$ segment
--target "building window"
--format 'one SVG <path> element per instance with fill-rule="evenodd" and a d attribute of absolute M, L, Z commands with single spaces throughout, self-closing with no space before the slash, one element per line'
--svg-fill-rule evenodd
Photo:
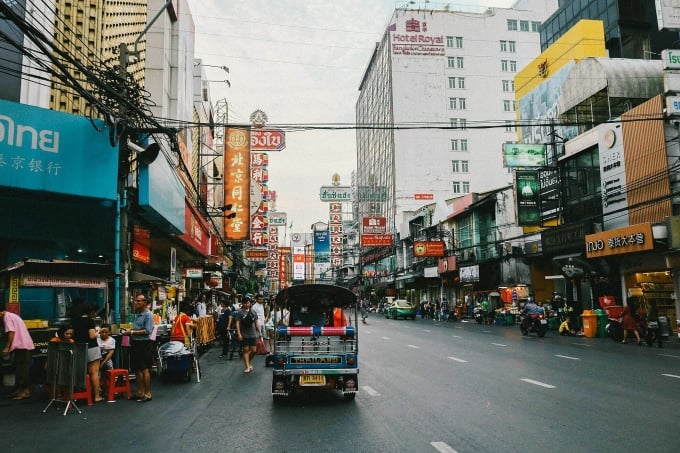
<path fill-rule="evenodd" d="M 449 109 L 457 109 L 457 98 L 449 98 Z"/>
<path fill-rule="evenodd" d="M 514 41 L 508 41 L 508 52 L 513 53 L 517 52 L 516 51 L 516 42 Z"/>
<path fill-rule="evenodd" d="M 459 121 L 460 129 L 466 129 L 466 119 L 464 118 L 460 118 Z"/>
<path fill-rule="evenodd" d="M 460 161 L 454 160 L 455 161 L 451 161 L 452 165 L 452 170 L 454 173 L 458 173 L 460 170 Z"/>
<path fill-rule="evenodd" d="M 508 60 L 501 60 L 501 71 L 506 72 L 508 71 Z"/>
<path fill-rule="evenodd" d="M 462 48 L 463 46 L 463 37 L 446 36 L 446 47 L 451 48 Z"/>
<path fill-rule="evenodd" d="M 527 32 L 531 29 L 530 28 L 529 21 L 522 20 L 521 22 L 520 20 L 520 31 Z"/>
<path fill-rule="evenodd" d="M 458 88 L 461 89 L 465 89 L 465 78 L 463 77 L 458 77 Z"/>
<path fill-rule="evenodd" d="M 457 139 L 451 139 L 450 141 L 451 147 L 451 151 L 458 151 L 459 147 L 459 143 Z"/>
<path fill-rule="evenodd" d="M 517 131 L 517 127 L 514 121 L 506 120 L 505 123 L 505 132 L 511 132 L 509 133 L 515 132 Z"/>
<path fill-rule="evenodd" d="M 507 22 L 507 29 L 511 31 L 516 31 L 517 29 L 517 20 L 508 19 Z"/>
<path fill-rule="evenodd" d="M 466 109 L 466 98 L 460 98 L 458 99 L 459 109 L 464 110 Z"/>
<path fill-rule="evenodd" d="M 470 191 L 470 184 L 468 181 L 464 181 L 463 183 L 462 181 L 462 187 L 463 193 L 469 193 Z"/>
<path fill-rule="evenodd" d="M 448 88 L 453 89 L 464 89 L 465 87 L 465 79 L 462 77 L 448 77 Z"/>
<path fill-rule="evenodd" d="M 509 63 L 509 71 L 512 72 L 516 72 L 517 70 L 517 62 L 513 60 L 510 60 Z"/>
<path fill-rule="evenodd" d="M 455 57 L 447 57 L 447 67 L 450 68 L 455 68 Z"/>
<path fill-rule="evenodd" d="M 514 81 L 512 80 L 503 80 L 502 83 L 502 88 L 503 92 L 514 92 Z"/>
<path fill-rule="evenodd" d="M 452 184 L 452 189 L 454 194 L 460 194 L 461 192 L 461 183 L 457 181 L 453 181 Z"/>
<path fill-rule="evenodd" d="M 454 77 L 448 77 L 448 88 L 451 89 L 455 89 L 456 87 L 456 78 Z"/>
<path fill-rule="evenodd" d="M 510 108 L 510 100 L 504 100 L 503 103 L 503 108 L 505 112 L 507 112 L 511 111 Z"/>
<path fill-rule="evenodd" d="M 532 33 L 533 32 L 539 32 L 539 30 L 541 23 L 536 21 L 532 21 L 531 24 Z"/>
<path fill-rule="evenodd" d="M 456 118 L 450 118 L 450 124 L 451 128 L 458 128 L 458 119 Z"/>
<path fill-rule="evenodd" d="M 456 64 L 457 68 L 461 69 L 464 68 L 464 58 L 462 57 L 456 57 Z"/>
<path fill-rule="evenodd" d="M 468 140 L 466 139 L 461 139 L 460 142 L 460 150 L 463 151 L 468 151 Z"/>
<path fill-rule="evenodd" d="M 507 52 L 507 41 L 503 40 L 501 40 L 500 43 L 500 51 L 503 52 Z"/>

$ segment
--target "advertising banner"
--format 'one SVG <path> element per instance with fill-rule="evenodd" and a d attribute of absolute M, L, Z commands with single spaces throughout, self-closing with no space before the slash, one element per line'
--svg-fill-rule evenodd
<path fill-rule="evenodd" d="M 330 255 L 329 230 L 322 230 L 320 231 L 314 231 L 314 245 L 315 263 L 330 263 Z"/>
<path fill-rule="evenodd" d="M 389 246 L 393 245 L 393 234 L 361 234 L 361 247 L 372 247 Z"/>
<path fill-rule="evenodd" d="M 367 234 L 384 234 L 386 231 L 386 217 L 366 217 L 362 219 L 362 233 Z"/>
<path fill-rule="evenodd" d="M 517 206 L 518 225 L 523 226 L 531 226 L 540 225 L 540 215 L 539 208 L 540 192 L 539 175 L 538 171 L 518 171 L 515 172 L 515 182 Z"/>

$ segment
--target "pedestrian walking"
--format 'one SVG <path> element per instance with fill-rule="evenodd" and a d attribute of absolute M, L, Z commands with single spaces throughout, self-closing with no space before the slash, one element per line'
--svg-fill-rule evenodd
<path fill-rule="evenodd" d="M 32 352 L 35 348 L 34 344 L 26 326 L 21 317 L 3 308 L 0 311 L 0 318 L 3 322 L 4 330 L 7 335 L 6 343 L 2 352 L 3 361 L 13 360 L 15 368 L 16 386 L 15 390 L 12 394 L 13 400 L 21 400 L 30 398 L 30 368 Z"/>
<path fill-rule="evenodd" d="M 368 301 L 365 297 L 362 297 L 360 303 L 360 310 L 362 322 L 363 324 L 367 324 L 366 320 L 368 316 L 368 312 L 370 307 L 370 305 Z"/>
<path fill-rule="evenodd" d="M 441 315 L 444 322 L 447 322 L 449 317 L 449 305 L 447 300 L 445 296 L 442 300 L 440 310 L 441 308 Z"/>
<path fill-rule="evenodd" d="M 236 320 L 236 328 L 238 338 L 242 345 L 244 365 L 245 365 L 244 373 L 249 373 L 253 371 L 252 360 L 256 353 L 256 345 L 257 339 L 261 334 L 261 328 L 256 313 L 251 308 L 251 299 L 248 295 L 243 298 L 241 310 L 237 313 Z"/>

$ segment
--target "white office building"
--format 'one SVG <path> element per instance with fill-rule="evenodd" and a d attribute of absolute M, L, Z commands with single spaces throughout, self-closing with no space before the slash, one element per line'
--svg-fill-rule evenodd
<path fill-rule="evenodd" d="M 454 11 L 453 7 L 437 10 L 396 9 L 381 40 L 376 45 L 360 84 L 360 93 L 356 104 L 357 138 L 357 185 L 360 191 L 374 189 L 388 193 L 385 201 L 370 200 L 359 203 L 357 221 L 370 216 L 386 217 L 388 231 L 398 233 L 407 216 L 426 204 L 442 201 L 471 192 L 482 192 L 512 183 L 512 172 L 503 167 L 502 143 L 517 141 L 514 75 L 540 53 L 539 30 L 541 22 L 557 9 L 557 0 L 520 0 L 511 8 L 488 8 L 477 11 Z"/>

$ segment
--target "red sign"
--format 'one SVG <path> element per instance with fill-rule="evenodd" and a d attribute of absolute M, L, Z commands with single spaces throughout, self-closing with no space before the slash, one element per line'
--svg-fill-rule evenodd
<path fill-rule="evenodd" d="M 414 257 L 444 257 L 445 253 L 445 245 L 444 241 L 414 241 Z"/>
<path fill-rule="evenodd" d="M 150 264 L 150 248 L 136 241 L 133 241 L 132 252 L 132 259 L 139 262 L 146 264 Z"/>
<path fill-rule="evenodd" d="M 224 176 L 225 180 L 224 189 L 224 206 L 231 205 L 234 216 L 224 216 L 224 239 L 230 241 L 242 241 L 250 239 L 250 199 L 251 187 L 249 150 L 250 134 L 249 129 L 239 128 L 226 128 L 225 135 L 224 168 Z"/>
<path fill-rule="evenodd" d="M 368 247 L 389 246 L 393 245 L 393 234 L 361 234 L 361 247 Z"/>
<path fill-rule="evenodd" d="M 251 130 L 250 142 L 251 142 L 251 151 L 280 151 L 285 148 L 285 131 L 278 129 L 256 129 Z"/>
<path fill-rule="evenodd" d="M 434 200 L 434 194 L 430 193 L 418 193 L 414 194 L 414 200 Z"/>
<path fill-rule="evenodd" d="M 268 253 L 267 249 L 256 249 L 252 248 L 250 249 L 246 249 L 245 254 L 246 252 L 246 259 L 254 261 L 264 261 L 268 258 Z"/>
<path fill-rule="evenodd" d="M 438 274 L 442 274 L 455 271 L 457 268 L 455 256 L 451 256 L 447 257 L 441 258 L 438 261 Z"/>
<path fill-rule="evenodd" d="M 386 217 L 369 217 L 367 218 L 362 218 L 362 224 L 363 228 L 362 233 L 367 234 L 384 234 L 386 231 Z"/>

